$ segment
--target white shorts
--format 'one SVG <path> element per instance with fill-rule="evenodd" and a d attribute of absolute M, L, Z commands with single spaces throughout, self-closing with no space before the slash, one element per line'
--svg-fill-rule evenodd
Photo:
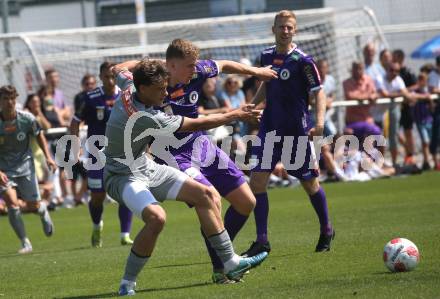
<path fill-rule="evenodd" d="M 113 197 L 119 202 L 125 205 L 137 216 L 142 219 L 142 212 L 149 204 L 156 204 L 165 200 L 175 200 L 177 197 L 185 181 L 189 178 L 188 175 L 176 169 L 161 164 L 152 176 L 150 181 L 146 181 L 130 176 L 124 176 L 122 177 L 114 176 L 109 180 L 113 179 L 113 183 L 118 183 L 122 185 L 121 196 L 113 196 L 109 191 L 109 195 Z"/>

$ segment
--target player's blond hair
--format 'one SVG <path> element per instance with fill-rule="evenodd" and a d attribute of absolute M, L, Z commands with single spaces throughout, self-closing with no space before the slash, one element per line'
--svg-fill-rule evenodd
<path fill-rule="evenodd" d="M 169 45 L 166 51 L 166 60 L 174 58 L 183 59 L 187 57 L 189 57 L 197 59 L 199 58 L 200 51 L 198 47 L 191 42 L 187 40 L 181 39 L 174 39 Z"/>
<path fill-rule="evenodd" d="M 275 15 L 274 24 L 276 24 L 277 20 L 280 18 L 286 17 L 288 18 L 292 18 L 296 20 L 296 16 L 293 11 L 287 10 L 281 10 Z"/>

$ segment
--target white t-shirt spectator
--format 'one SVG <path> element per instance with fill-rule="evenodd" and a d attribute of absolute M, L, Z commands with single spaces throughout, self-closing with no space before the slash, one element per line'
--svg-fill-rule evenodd
<path fill-rule="evenodd" d="M 380 78 L 380 80 L 377 80 L 377 90 L 379 91 L 381 90 L 386 91 L 390 93 L 399 92 L 406 88 L 405 84 L 403 80 L 400 76 L 396 76 L 391 82 L 387 80 L 386 75 Z M 388 107 L 388 105 L 378 104 L 372 107 L 370 111 L 373 117 L 375 122 L 377 122 L 382 123 L 383 119 L 383 116 Z"/>
<path fill-rule="evenodd" d="M 334 94 L 336 90 L 336 83 L 334 77 L 331 75 L 326 75 L 325 79 L 322 84 L 323 85 L 323 89 L 326 95 L 334 95 Z"/>
<path fill-rule="evenodd" d="M 371 78 L 372 78 L 375 83 L 377 89 L 379 87 L 381 79 L 385 76 L 386 72 L 384 68 L 378 63 L 374 63 L 370 65 L 365 67 L 365 74 L 366 74 Z"/>
<path fill-rule="evenodd" d="M 440 73 L 438 71 L 434 70 L 430 72 L 428 78 L 428 86 L 434 88 L 440 88 Z"/>

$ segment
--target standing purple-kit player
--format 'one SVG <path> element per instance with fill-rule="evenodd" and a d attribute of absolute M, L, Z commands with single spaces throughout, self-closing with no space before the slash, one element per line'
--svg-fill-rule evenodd
<path fill-rule="evenodd" d="M 169 151 L 176 160 L 178 166 L 174 165 L 197 181 L 218 191 L 231 205 L 226 211 L 224 223 L 229 236 L 233 240 L 247 220 L 255 205 L 255 199 L 249 186 L 245 180 L 244 175 L 223 151 L 213 144 L 205 132 L 199 132 L 189 133 L 177 132 L 173 135 L 180 140 L 187 138 L 186 143 L 177 148 L 169 147 Z M 276 78 L 276 72 L 268 68 L 261 68 L 253 67 L 227 60 L 199 60 L 199 48 L 187 40 L 175 39 L 169 45 L 166 52 L 166 65 L 170 74 L 167 91 L 168 95 L 165 99 L 163 109 L 167 114 L 179 115 L 191 118 L 198 118 L 198 99 L 202 91 L 202 87 L 206 79 L 217 76 L 220 72 L 253 75 L 262 80 L 268 80 Z M 213 266 L 212 281 L 219 284 L 232 283 L 223 272 L 223 265 L 205 236 L 202 232 Z"/>
<path fill-rule="evenodd" d="M 320 227 L 320 236 L 315 252 L 329 251 L 331 240 L 335 237 L 335 232 L 329 220 L 327 202 L 325 192 L 320 186 L 318 178 L 319 172 L 315 160 L 313 144 L 307 141 L 301 146 L 301 136 L 322 136 L 323 130 L 326 100 L 324 92 L 322 88 L 318 71 L 312 58 L 300 50 L 292 41 L 296 31 L 296 16 L 292 11 L 283 10 L 276 14 L 272 30 L 275 37 L 276 45 L 264 50 L 261 55 L 261 66 L 271 65 L 278 73 L 278 79 L 267 82 L 261 87 L 254 100 L 255 105 L 265 97 L 266 101 L 266 107 L 263 113 L 258 135 L 261 141 L 261 146 L 254 146 L 252 151 L 259 163 L 251 172 L 250 186 L 256 198 L 256 206 L 254 210 L 257 236 L 256 240 L 243 255 L 252 256 L 262 251 L 270 251 L 270 245 L 267 235 L 267 226 L 269 206 L 268 204 L 267 185 L 269 177 L 277 162 L 281 161 L 285 164 L 293 163 L 299 154 L 305 156 L 304 163 L 299 167 L 291 167 L 288 173 L 298 178 L 309 197 L 319 219 Z M 316 105 L 316 128 L 311 128 L 308 107 L 309 94 L 314 96 Z M 282 161 L 283 145 L 288 136 L 294 138 L 287 158 L 291 161 Z M 265 147 L 265 142 L 267 146 L 273 144 L 272 156 L 268 163 L 263 163 L 264 152 L 269 152 Z M 280 137 L 274 144 L 265 138 L 274 135 Z"/>
<path fill-rule="evenodd" d="M 73 117 L 70 128 L 71 134 L 79 136 L 79 124 L 84 121 L 88 125 L 87 138 L 94 135 L 105 136 L 106 124 L 109 118 L 114 102 L 121 92 L 116 85 L 114 75 L 110 69 L 115 65 L 109 62 L 103 62 L 100 67 L 100 72 L 99 76 L 103 85 L 86 94 L 82 102 L 77 108 Z M 89 202 L 89 210 L 93 225 L 91 242 L 93 247 L 102 247 L 102 237 L 103 223 L 102 219 L 103 209 L 103 203 L 106 197 L 103 182 L 103 169 L 98 170 L 87 170 L 88 187 L 91 192 L 91 199 Z M 130 245 L 134 243 L 130 238 L 129 234 L 131 229 L 132 217 L 132 213 L 125 205 L 119 205 L 118 213 L 120 221 L 121 237 L 120 241 L 122 245 Z M 96 159 L 94 155 L 89 155 L 92 159 L 92 163 L 96 163 Z M 95 144 L 99 150 L 103 147 Z"/>

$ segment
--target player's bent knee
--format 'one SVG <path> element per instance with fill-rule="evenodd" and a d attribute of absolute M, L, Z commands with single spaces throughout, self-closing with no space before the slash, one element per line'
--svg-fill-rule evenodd
<path fill-rule="evenodd" d="M 319 182 L 317 178 L 315 178 L 307 181 L 303 181 L 301 182 L 303 187 L 307 194 L 312 195 L 319 191 L 320 186 Z"/>
<path fill-rule="evenodd" d="M 166 221 L 166 214 L 164 210 L 158 205 L 152 205 L 152 206 L 145 208 L 142 214 L 142 217 L 147 226 L 154 232 L 152 233 L 158 234 L 160 233 L 165 225 Z"/>

